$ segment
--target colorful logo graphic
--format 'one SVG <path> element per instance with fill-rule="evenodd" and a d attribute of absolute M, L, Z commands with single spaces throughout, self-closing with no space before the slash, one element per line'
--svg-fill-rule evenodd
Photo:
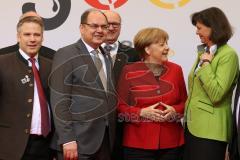
<path fill-rule="evenodd" d="M 104 0 L 106 1 L 105 5 L 101 0 L 85 0 L 88 4 L 95 8 L 102 10 L 108 10 L 118 8 L 127 2 L 129 0 Z"/>
<path fill-rule="evenodd" d="M 159 7 L 166 9 L 174 9 L 178 7 L 181 7 L 185 5 L 189 2 L 191 1 L 189 0 L 150 0 L 150 2 L 151 2 Z"/>

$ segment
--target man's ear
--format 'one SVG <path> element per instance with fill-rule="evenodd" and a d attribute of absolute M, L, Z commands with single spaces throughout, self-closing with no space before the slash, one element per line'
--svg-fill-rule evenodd
<path fill-rule="evenodd" d="M 21 41 L 20 40 L 20 33 L 18 31 L 16 37 L 17 38 L 17 42 Z"/>
<path fill-rule="evenodd" d="M 80 24 L 79 29 L 81 34 L 83 32 L 84 28 L 83 24 Z"/>

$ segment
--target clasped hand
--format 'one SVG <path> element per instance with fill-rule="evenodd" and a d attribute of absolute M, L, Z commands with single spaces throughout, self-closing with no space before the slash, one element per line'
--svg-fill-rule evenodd
<path fill-rule="evenodd" d="M 206 59 L 209 60 L 211 62 L 214 56 L 213 55 L 206 52 L 204 53 L 200 56 L 201 61 L 202 60 Z"/>
<path fill-rule="evenodd" d="M 159 103 L 156 103 L 148 107 L 141 109 L 140 114 L 141 117 L 146 118 L 155 122 L 171 122 L 176 120 L 177 114 L 174 108 L 173 107 L 166 104 L 162 102 L 157 102 Z M 167 109 L 163 110 L 157 109 L 157 108 L 160 104 L 161 105 L 165 107 Z"/>

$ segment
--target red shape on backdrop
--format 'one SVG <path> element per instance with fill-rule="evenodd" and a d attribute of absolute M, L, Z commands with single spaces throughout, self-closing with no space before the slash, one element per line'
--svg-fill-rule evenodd
<path fill-rule="evenodd" d="M 88 4 L 95 8 L 102 10 L 108 10 L 110 9 L 110 5 L 114 2 L 112 0 L 108 0 L 109 4 L 103 4 L 98 0 L 85 0 Z M 116 0 L 113 5 L 115 7 L 113 8 L 118 8 L 120 7 L 128 1 L 129 0 Z"/>
<path fill-rule="evenodd" d="M 127 0 L 117 0 L 114 4 L 114 8 L 118 8 L 127 2 Z"/>

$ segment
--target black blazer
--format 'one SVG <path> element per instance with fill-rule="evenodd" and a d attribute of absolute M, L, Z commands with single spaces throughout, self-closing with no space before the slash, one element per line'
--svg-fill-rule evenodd
<path fill-rule="evenodd" d="M 119 45 L 117 53 L 115 62 L 113 68 L 114 79 L 116 83 L 116 85 L 118 81 L 121 73 L 122 69 L 124 66 L 125 65 L 132 62 L 140 61 L 140 57 L 136 50 L 133 48 L 125 45 L 119 42 Z"/>
<path fill-rule="evenodd" d="M 34 77 L 32 72 L 31 67 L 28 66 L 28 62 L 21 56 L 19 52 L 13 52 L 13 53 L 2 55 L 0 57 L 0 65 L 1 63 L 0 72 L 0 159 L 6 159 L 17 160 L 21 159 L 26 147 L 30 133 L 31 122 L 33 105 L 34 87 Z M 49 96 L 49 89 L 47 80 L 51 70 L 51 60 L 39 55 L 39 62 L 40 68 L 39 72 L 42 83 L 46 96 L 50 97 Z M 30 78 L 30 81 L 23 81 L 26 77 Z"/>
<path fill-rule="evenodd" d="M 43 46 L 42 46 L 39 51 L 39 55 L 40 55 L 49 59 L 53 59 L 53 57 L 56 51 L 50 48 Z M 18 42 L 17 44 L 3 48 L 0 49 L 0 55 L 6 54 L 14 52 L 17 52 L 19 48 Z"/>
<path fill-rule="evenodd" d="M 134 62 L 139 61 L 141 60 L 139 55 L 135 49 L 131 47 L 125 45 L 119 42 L 119 45 L 115 61 L 113 68 L 114 79 L 116 83 L 114 84 L 117 85 L 120 77 L 121 73 L 122 70 L 125 65 Z M 123 123 L 121 123 L 117 121 L 116 128 L 116 138 L 117 136 L 115 143 L 112 156 L 112 159 L 117 160 L 122 160 L 123 158 L 123 150 L 122 146 L 123 132 Z"/>
<path fill-rule="evenodd" d="M 232 138 L 229 144 L 229 148 L 228 146 L 230 160 L 239 160 L 240 158 L 240 128 L 237 127 L 240 125 L 239 125 L 237 126 L 236 121 L 236 115 L 239 113 L 236 113 L 238 101 L 240 94 L 240 78 L 239 76 L 238 81 L 237 88 L 235 94 L 234 104 L 233 117 L 232 135 Z M 238 123 L 240 123 L 239 121 Z"/>

